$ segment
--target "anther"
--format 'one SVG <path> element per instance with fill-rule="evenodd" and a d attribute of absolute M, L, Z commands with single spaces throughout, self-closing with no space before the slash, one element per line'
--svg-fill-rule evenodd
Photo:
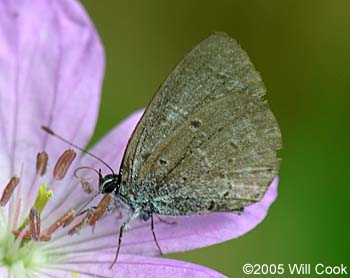
<path fill-rule="evenodd" d="M 91 217 L 88 222 L 90 226 L 91 225 L 94 225 L 101 217 L 107 208 L 112 198 L 112 194 L 105 194 L 103 198 L 101 200 L 96 208 L 96 209 Z"/>
<path fill-rule="evenodd" d="M 93 211 L 92 209 L 88 209 L 83 217 L 68 231 L 68 235 L 72 235 L 78 232 L 81 228 L 93 215 Z"/>
<path fill-rule="evenodd" d="M 1 206 L 5 206 L 8 202 L 12 195 L 19 182 L 20 181 L 18 177 L 14 176 L 15 177 L 12 177 L 6 186 L 3 192 L 0 200 L 0 204 Z"/>
<path fill-rule="evenodd" d="M 38 152 L 37 157 L 36 170 L 38 175 L 42 176 L 46 173 L 48 158 L 48 154 L 44 151 L 43 151 L 39 153 Z"/>
<path fill-rule="evenodd" d="M 40 241 L 49 241 L 51 238 L 51 236 L 44 234 L 40 236 Z"/>
<path fill-rule="evenodd" d="M 68 149 L 60 156 L 55 166 L 53 174 L 55 179 L 58 180 L 59 180 L 63 179 L 67 172 L 69 168 L 76 156 L 76 152 L 70 149 Z"/>
<path fill-rule="evenodd" d="M 30 231 L 27 231 L 23 237 L 24 240 L 29 240 L 33 239 L 31 237 Z M 20 235 L 22 231 L 20 230 L 14 230 L 16 231 L 12 231 L 12 233 L 16 238 Z"/>
<path fill-rule="evenodd" d="M 28 240 L 28 241 L 32 240 L 32 237 L 30 231 L 27 231 L 23 237 L 24 240 Z M 49 241 L 51 238 L 52 237 L 45 234 L 41 235 L 40 236 L 40 241 Z M 21 233 L 21 231 L 19 230 L 14 230 L 16 231 L 12 231 L 12 233 L 17 239 Z"/>
<path fill-rule="evenodd" d="M 50 237 L 59 227 L 68 225 L 69 224 L 65 224 L 69 221 L 71 222 L 74 219 L 75 215 L 75 211 L 72 209 L 71 209 L 62 216 L 55 222 L 49 227 L 45 233 L 45 235 Z"/>
<path fill-rule="evenodd" d="M 35 208 L 33 208 L 30 210 L 29 221 L 29 229 L 31 237 L 33 241 L 38 241 L 40 238 L 40 215 L 39 211 Z"/>
<path fill-rule="evenodd" d="M 71 224 L 76 217 L 76 214 L 74 210 L 72 209 L 70 210 L 74 212 L 73 213 L 69 215 L 70 216 L 65 219 L 64 220 L 62 226 L 64 228 Z"/>

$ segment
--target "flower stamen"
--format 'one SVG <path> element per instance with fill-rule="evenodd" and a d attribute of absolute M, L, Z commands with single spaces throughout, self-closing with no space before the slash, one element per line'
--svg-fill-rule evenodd
<path fill-rule="evenodd" d="M 87 221 L 92 217 L 93 213 L 93 209 L 91 207 L 89 210 L 88 208 L 84 216 L 68 231 L 68 235 L 72 235 L 78 232 Z"/>
<path fill-rule="evenodd" d="M 22 202 L 22 200 L 20 197 L 17 202 L 17 206 L 16 206 L 14 219 L 13 226 L 12 226 L 14 230 L 17 226 L 17 222 L 19 218 L 20 211 Z"/>
<path fill-rule="evenodd" d="M 53 191 L 51 190 L 47 190 L 47 184 L 45 183 L 43 183 L 39 188 L 37 196 L 33 206 L 30 212 L 31 214 L 32 209 L 35 209 L 40 213 L 38 214 L 42 213 L 47 203 L 53 195 Z M 29 217 L 26 218 L 23 223 L 19 228 L 18 230 L 21 231 L 23 230 L 25 226 L 27 226 L 30 222 L 30 215 L 29 213 Z"/>
<path fill-rule="evenodd" d="M 40 223 L 41 225 L 40 215 L 39 211 L 36 208 L 32 208 L 30 211 L 29 218 L 29 229 L 32 241 L 38 241 L 40 237 Z"/>
<path fill-rule="evenodd" d="M 60 227 L 64 227 L 70 224 L 75 217 L 75 211 L 72 209 L 71 209 L 68 211 L 63 215 L 55 222 L 50 226 L 44 234 L 49 237 Z"/>
<path fill-rule="evenodd" d="M 74 219 L 76 215 L 74 210 L 72 208 L 63 215 L 55 222 L 44 232 L 40 234 L 40 212 L 36 208 L 32 208 L 30 212 L 29 218 L 29 230 L 28 232 L 27 228 L 18 230 L 12 232 L 14 236 L 18 238 L 22 234 L 25 229 L 27 231 L 21 237 L 26 240 L 41 241 L 49 241 L 52 235 L 57 229 L 61 227 L 65 227 L 71 223 Z M 28 224 L 25 222 L 26 226 Z M 27 221 L 28 222 L 28 218 Z"/>
<path fill-rule="evenodd" d="M 12 233 L 17 237 L 14 244 L 11 249 L 9 253 L 10 253 L 12 257 L 12 253 L 13 254 L 17 252 L 20 247 L 21 243 L 24 238 L 25 240 L 28 233 L 29 237 L 29 241 L 31 239 L 30 234 L 27 226 L 23 230 L 14 232 Z"/>
<path fill-rule="evenodd" d="M 88 222 L 90 226 L 91 225 L 94 225 L 101 217 L 107 208 L 112 198 L 112 194 L 105 194 L 103 198 L 101 200 L 96 208 L 96 209 L 91 217 Z"/>
<path fill-rule="evenodd" d="M 54 168 L 53 175 L 54 179 L 57 180 L 62 180 L 65 176 L 69 168 L 76 156 L 76 152 L 74 150 L 70 149 L 68 149 L 60 156 Z"/>
<path fill-rule="evenodd" d="M 6 186 L 3 192 L 0 200 L 0 204 L 1 206 L 5 206 L 8 202 L 13 194 L 13 193 L 15 189 L 19 183 L 20 179 L 18 177 L 14 176 L 15 177 L 12 177 Z"/>
<path fill-rule="evenodd" d="M 43 176 L 46 172 L 48 160 L 48 154 L 44 151 L 37 153 L 37 157 L 36 170 L 38 175 Z"/>
<path fill-rule="evenodd" d="M 48 154 L 44 151 L 42 151 L 37 154 L 36 163 L 36 174 L 35 174 L 31 184 L 29 187 L 30 188 L 26 200 L 26 204 L 24 210 L 24 211 L 28 211 L 29 214 L 30 207 L 34 200 L 36 189 L 36 184 L 39 176 L 43 176 L 46 172 L 47 168 L 48 160 L 49 159 Z"/>

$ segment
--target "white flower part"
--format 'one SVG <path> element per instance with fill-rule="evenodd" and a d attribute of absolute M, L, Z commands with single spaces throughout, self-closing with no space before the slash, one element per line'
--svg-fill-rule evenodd
<path fill-rule="evenodd" d="M 28 225 L 25 225 L 16 237 L 13 232 L 17 230 L 25 221 L 24 212 L 29 200 L 23 200 L 19 197 L 22 182 L 20 182 L 17 189 L 12 195 L 6 206 L 0 208 L 0 264 L 7 269 L 9 277 L 30 277 L 31 274 L 35 269 L 43 267 L 53 259 L 45 255 L 45 250 L 42 243 L 30 240 L 26 240 L 23 238 L 29 229 Z"/>
<path fill-rule="evenodd" d="M 36 175 L 32 184 L 30 181 L 23 180 L 19 177 L 20 181 L 8 199 L 6 204 L 0 207 L 0 266 L 6 269 L 9 277 L 38 277 L 37 272 L 59 263 L 67 262 L 66 256 L 69 254 L 61 253 L 52 254 L 51 249 L 57 239 L 61 239 L 65 237 L 71 237 L 66 233 L 72 226 L 62 227 L 63 222 L 59 223 L 56 221 L 69 210 L 69 205 L 72 204 L 72 209 L 78 210 L 83 202 L 66 203 L 68 199 L 58 195 L 59 200 L 55 202 L 62 204 L 54 209 L 49 206 L 51 199 L 55 199 L 55 187 L 60 186 L 67 186 L 71 183 L 59 184 L 52 174 L 50 183 L 39 186 L 34 182 L 40 178 Z M 36 242 L 31 239 L 30 225 L 33 223 L 28 216 L 32 207 L 37 207 L 42 216 L 41 223 L 36 227 L 40 229 L 40 239 Z M 30 184 L 30 189 L 26 188 L 28 195 L 25 197 L 21 197 L 21 193 L 26 185 Z M 74 237 L 77 241 L 80 237 Z M 55 231 L 54 226 L 57 226 Z"/>

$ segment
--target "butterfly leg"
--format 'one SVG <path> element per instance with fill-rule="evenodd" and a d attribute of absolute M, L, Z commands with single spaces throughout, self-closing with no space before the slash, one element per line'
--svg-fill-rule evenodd
<path fill-rule="evenodd" d="M 122 238 L 124 230 L 125 230 L 127 224 L 126 222 L 122 224 L 120 228 L 118 241 L 117 248 L 114 260 L 113 261 L 109 268 L 112 269 L 117 260 L 119 254 L 121 243 Z"/>
<path fill-rule="evenodd" d="M 109 268 L 112 269 L 114 265 L 117 261 L 121 245 L 123 234 L 124 232 L 127 228 L 131 221 L 138 217 L 139 215 L 139 211 L 135 211 L 121 226 L 119 232 L 119 234 L 117 248 L 114 260 L 113 261 Z"/>
<path fill-rule="evenodd" d="M 158 241 L 155 234 L 154 226 L 154 222 L 153 213 L 151 213 L 151 228 L 153 237 L 158 249 L 160 253 L 160 255 L 163 255 L 163 253 L 161 249 Z"/>
<path fill-rule="evenodd" d="M 77 212 L 77 216 L 80 216 L 88 212 L 96 209 L 97 207 L 98 206 L 93 206 L 91 207 Z"/>

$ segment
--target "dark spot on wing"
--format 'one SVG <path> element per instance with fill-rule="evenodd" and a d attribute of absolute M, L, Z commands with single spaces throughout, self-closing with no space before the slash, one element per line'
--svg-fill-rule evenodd
<path fill-rule="evenodd" d="M 191 128 L 195 129 L 199 128 L 202 124 L 202 122 L 200 120 L 196 119 L 197 120 L 193 120 L 190 122 Z"/>
<path fill-rule="evenodd" d="M 209 206 L 208 209 L 209 211 L 214 209 L 215 208 L 215 204 L 214 201 L 211 201 Z"/>
<path fill-rule="evenodd" d="M 225 178 L 225 174 L 223 172 L 219 172 L 218 175 L 218 177 L 223 178 Z"/>
<path fill-rule="evenodd" d="M 147 160 L 150 155 L 150 153 L 146 153 L 142 155 L 142 158 L 145 162 Z"/>
<path fill-rule="evenodd" d="M 231 141 L 230 143 L 229 141 L 229 145 L 234 149 L 237 150 L 238 148 L 238 147 L 235 143 Z"/>

